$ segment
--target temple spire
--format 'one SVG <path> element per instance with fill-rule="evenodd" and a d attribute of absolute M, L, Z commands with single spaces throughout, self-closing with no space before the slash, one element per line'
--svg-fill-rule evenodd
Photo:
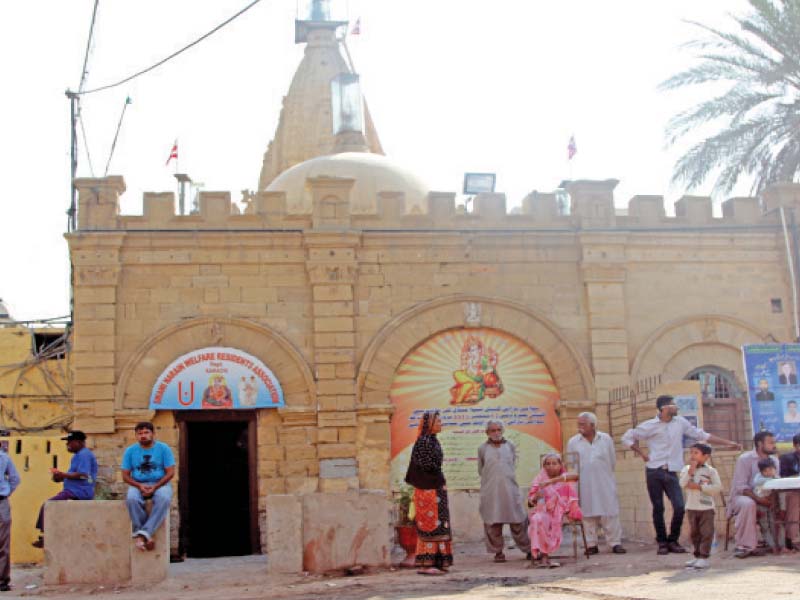
<path fill-rule="evenodd" d="M 353 136 L 348 134 L 348 143 L 343 144 L 341 138 L 337 145 L 332 110 L 332 82 L 343 74 L 355 75 L 349 63 L 345 60 L 340 47 L 343 43 L 336 33 L 346 31 L 348 21 L 336 19 L 337 13 L 329 0 L 312 0 L 294 23 L 296 43 L 306 43 L 304 57 L 296 71 L 288 92 L 284 98 L 280 118 L 273 138 L 264 156 L 258 188 L 264 190 L 273 179 L 288 168 L 312 158 L 352 149 L 358 146 L 369 152 L 384 154 L 367 106 L 363 105 L 363 137 L 365 144 L 354 143 Z"/>

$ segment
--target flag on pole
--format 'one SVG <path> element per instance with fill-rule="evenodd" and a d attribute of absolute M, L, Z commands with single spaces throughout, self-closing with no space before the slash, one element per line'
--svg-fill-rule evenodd
<path fill-rule="evenodd" d="M 164 166 L 168 166 L 170 161 L 174 158 L 177 162 L 178 156 L 178 144 L 177 139 L 176 139 L 172 147 L 168 158 Z"/>
<path fill-rule="evenodd" d="M 351 29 L 351 35 L 360 35 L 360 16 L 355 22 L 352 28 Z"/>
<path fill-rule="evenodd" d="M 574 157 L 577 152 L 577 146 L 575 140 L 574 135 L 570 137 L 567 149 L 568 151 L 568 160 L 570 160 Z"/>

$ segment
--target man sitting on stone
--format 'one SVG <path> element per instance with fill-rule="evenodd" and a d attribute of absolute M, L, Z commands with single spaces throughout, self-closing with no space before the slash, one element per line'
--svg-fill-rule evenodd
<path fill-rule="evenodd" d="M 132 523 L 133 536 L 136 540 L 136 547 L 140 550 L 152 550 L 155 546 L 153 536 L 168 514 L 172 496 L 172 488 L 169 483 L 175 472 L 175 463 L 172 451 L 166 444 L 155 440 L 154 424 L 148 422 L 139 422 L 135 428 L 136 444 L 129 446 L 124 453 L 121 467 L 123 479 L 129 486 L 127 497 L 127 505 Z M 144 506 L 147 499 L 152 499 L 152 506 L 149 516 Z"/>
<path fill-rule="evenodd" d="M 53 482 L 63 482 L 63 490 L 46 501 L 83 500 L 92 500 L 94 496 L 95 484 L 98 468 L 95 456 L 86 446 L 86 436 L 83 431 L 74 430 L 61 440 L 66 441 L 67 450 L 74 454 L 67 473 L 54 468 L 51 470 Z M 42 504 L 36 524 L 36 528 L 40 530 L 41 536 L 31 544 L 37 548 L 44 548 L 44 514 L 45 504 Z"/>
<path fill-rule="evenodd" d="M 780 466 L 775 455 L 777 451 L 774 435 L 768 431 L 759 431 L 753 438 L 753 450 L 742 453 L 738 458 L 735 465 L 730 494 L 730 499 L 727 510 L 728 517 L 735 516 L 735 538 L 736 544 L 734 555 L 738 558 L 744 558 L 750 556 L 759 556 L 764 554 L 757 546 L 758 538 L 757 507 L 761 506 L 768 509 L 772 508 L 773 500 L 772 496 L 762 498 L 756 495 L 752 487 L 752 483 L 759 470 L 758 464 L 761 459 L 770 458 L 776 469 Z"/>

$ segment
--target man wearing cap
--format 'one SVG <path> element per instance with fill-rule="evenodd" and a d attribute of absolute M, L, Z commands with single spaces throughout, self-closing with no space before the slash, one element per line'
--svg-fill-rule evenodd
<path fill-rule="evenodd" d="M 92 500 L 94 496 L 94 490 L 98 467 L 96 459 L 92 451 L 86 447 L 86 436 L 84 432 L 76 430 L 61 439 L 66 441 L 67 450 L 74 455 L 71 460 L 70 467 L 66 473 L 55 468 L 51 469 L 52 478 L 53 482 L 63 482 L 63 490 L 47 500 L 41 507 L 35 527 L 40 530 L 41 534 L 37 540 L 32 543 L 33 547 L 44 548 L 44 513 L 46 502 L 52 501 L 75 500 Z"/>
<path fill-rule="evenodd" d="M 10 549 L 11 527 L 11 514 L 9 497 L 20 483 L 20 477 L 12 461 L 5 451 L 4 447 L 0 445 L 0 592 L 10 591 Z"/>
<path fill-rule="evenodd" d="M 622 444 L 638 454 L 646 463 L 646 478 L 648 493 L 652 506 L 652 518 L 655 529 L 659 555 L 687 552 L 678 542 L 684 515 L 684 500 L 678 477 L 684 463 L 683 441 L 684 437 L 701 442 L 708 442 L 737 449 L 742 448 L 738 443 L 712 435 L 693 425 L 685 418 L 678 416 L 678 408 L 672 396 L 663 395 L 658 397 L 656 402 L 657 416 L 641 423 L 633 429 L 629 429 L 622 437 Z M 667 533 L 664 518 L 664 494 L 666 494 L 672 506 L 673 512 L 669 535 Z M 639 441 L 647 441 L 649 453 L 639 447 Z"/>

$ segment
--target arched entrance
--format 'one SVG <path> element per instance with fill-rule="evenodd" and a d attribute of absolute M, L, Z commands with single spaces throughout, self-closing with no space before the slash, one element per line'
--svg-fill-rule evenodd
<path fill-rule="evenodd" d="M 480 488 L 476 465 L 476 450 L 485 440 L 485 424 L 490 419 L 498 419 L 506 423 L 506 437 L 516 444 L 519 459 L 517 470 L 519 481 L 529 482 L 538 471 L 540 454 L 561 448 L 561 424 L 557 412 L 559 393 L 550 370 L 540 355 L 519 338 L 501 330 L 487 327 L 470 328 L 462 327 L 439 331 L 406 354 L 396 371 L 388 394 L 394 409 L 391 427 L 392 489 L 401 488 L 420 417 L 425 410 L 439 410 L 444 430 L 438 435 L 446 457 L 444 468 L 450 490 Z"/>
<path fill-rule="evenodd" d="M 746 417 L 748 413 L 746 396 L 736 380 L 734 373 L 715 365 L 706 365 L 695 369 L 686 375 L 685 379 L 699 381 L 700 383 L 703 411 L 703 427 L 707 432 L 722 438 L 744 443 L 747 437 Z"/>

